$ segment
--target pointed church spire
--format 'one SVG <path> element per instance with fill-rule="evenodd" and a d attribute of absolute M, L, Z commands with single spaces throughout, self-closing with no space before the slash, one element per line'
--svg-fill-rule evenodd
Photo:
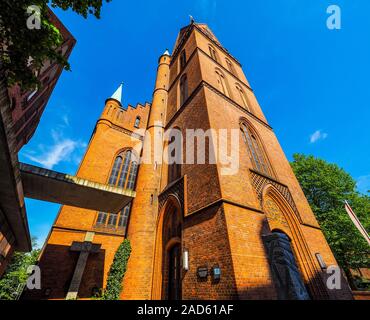
<path fill-rule="evenodd" d="M 190 24 L 196 23 L 195 22 L 195 20 L 193 16 L 191 15 L 189 15 L 190 20 Z"/>
<path fill-rule="evenodd" d="M 123 82 L 121 82 L 120 86 L 118 88 L 111 97 L 111 98 L 116 100 L 120 102 L 121 104 L 122 102 L 122 92 Z"/>
<path fill-rule="evenodd" d="M 168 49 L 167 48 L 163 54 L 164 55 L 171 56 Z"/>

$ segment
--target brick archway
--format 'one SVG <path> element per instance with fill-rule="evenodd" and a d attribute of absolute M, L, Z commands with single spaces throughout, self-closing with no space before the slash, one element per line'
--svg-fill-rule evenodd
<path fill-rule="evenodd" d="M 166 265 L 168 258 L 168 254 L 174 246 L 179 246 L 182 252 L 181 229 L 175 234 L 164 234 L 168 231 L 165 225 L 169 214 L 173 214 L 178 216 L 181 222 L 180 228 L 182 228 L 183 211 L 179 200 L 174 194 L 170 194 L 161 209 L 157 220 L 156 235 L 155 252 L 153 270 L 152 297 L 153 300 L 160 300 L 166 298 L 165 286 L 166 280 Z"/>
<path fill-rule="evenodd" d="M 278 230 L 283 232 L 290 238 L 293 251 L 303 279 L 313 299 L 329 299 L 328 293 L 320 275 L 320 271 L 310 251 L 302 231 L 299 220 L 294 211 L 285 198 L 272 184 L 267 184 L 262 191 L 262 205 L 271 231 Z"/>

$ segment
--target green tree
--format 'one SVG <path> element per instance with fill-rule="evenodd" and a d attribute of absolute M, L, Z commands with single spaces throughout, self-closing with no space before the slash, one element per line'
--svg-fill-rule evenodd
<path fill-rule="evenodd" d="M 294 160 L 291 165 L 329 244 L 338 262 L 345 272 L 352 283 L 352 277 L 350 273 L 350 268 L 368 267 L 370 264 L 370 253 L 369 246 L 354 225 L 345 210 L 343 201 L 348 200 L 366 230 L 369 231 L 370 227 L 370 197 L 359 193 L 356 189 L 356 182 L 350 175 L 338 166 L 312 156 L 307 156 L 300 154 L 294 154 Z"/>
<path fill-rule="evenodd" d="M 34 249 L 28 253 L 19 252 L 15 252 L 10 263 L 9 264 L 4 275 L 0 280 L 0 300 L 14 300 L 16 299 L 20 289 L 25 285 L 29 275 L 27 272 L 27 268 L 32 265 L 35 265 L 37 260 L 40 253 L 40 249 Z M 33 247 L 36 247 L 36 238 L 32 238 L 32 243 Z"/>
<path fill-rule="evenodd" d="M 0 62 L 6 74 L 8 81 L 8 85 L 18 84 L 24 89 L 35 87 L 39 84 L 35 75 L 35 71 L 39 70 L 42 66 L 44 62 L 48 60 L 60 63 L 65 69 L 69 70 L 70 66 L 68 62 L 56 48 L 61 44 L 63 40 L 60 32 L 50 21 L 48 14 L 48 3 L 54 8 L 58 7 L 64 10 L 70 9 L 85 18 L 90 14 L 94 15 L 96 18 L 100 18 L 100 12 L 103 0 L 0 0 Z M 26 12 L 30 6 L 37 6 L 40 10 L 39 20 L 41 29 L 28 29 L 27 22 L 34 11 Z M 33 60 L 31 65 L 29 64 L 30 56 Z M 108 2 L 112 0 L 104 0 Z"/>

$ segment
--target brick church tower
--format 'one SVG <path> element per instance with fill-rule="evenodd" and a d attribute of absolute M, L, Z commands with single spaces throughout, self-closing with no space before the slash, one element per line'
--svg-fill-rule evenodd
<path fill-rule="evenodd" d="M 331 251 L 271 127 L 268 123 L 243 72 L 241 65 L 219 42 L 207 25 L 193 22 L 180 30 L 172 55 L 167 51 L 159 58 L 153 103 L 122 109 L 119 93 L 106 101 L 106 106 L 97 124 L 77 176 L 101 183 L 124 188 L 133 192 L 133 200 L 118 213 L 108 213 L 63 206 L 49 236 L 40 259 L 43 289 L 37 293 L 27 291 L 25 297 L 53 299 L 72 298 L 89 298 L 94 291 L 105 286 L 108 272 L 116 250 L 125 236 L 131 241 L 132 251 L 123 283 L 122 299 L 352 299 L 346 280 L 342 278 L 342 290 L 329 290 L 326 285 L 326 267 L 337 264 Z M 222 143 L 231 155 L 236 151 L 238 167 L 235 172 L 228 172 L 218 153 Z M 175 159 L 174 163 L 163 162 L 161 157 Z M 202 151 L 199 143 L 204 138 L 206 148 Z M 196 137 L 188 135 L 189 130 L 196 130 Z M 201 132 L 215 132 L 205 137 Z M 195 161 L 189 161 L 189 156 L 195 156 Z M 205 164 L 198 163 L 203 156 Z M 148 160 L 140 163 L 139 158 Z"/>

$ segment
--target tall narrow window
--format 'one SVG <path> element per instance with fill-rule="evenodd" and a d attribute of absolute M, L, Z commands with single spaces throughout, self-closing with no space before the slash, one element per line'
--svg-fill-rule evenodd
<path fill-rule="evenodd" d="M 140 120 L 141 120 L 139 116 L 137 116 L 135 120 L 135 125 L 134 123 L 135 128 L 139 128 L 140 124 Z"/>
<path fill-rule="evenodd" d="M 226 82 L 225 78 L 223 74 L 220 70 L 216 70 L 216 73 L 218 85 L 221 92 L 227 96 L 230 97 L 227 83 Z"/>
<path fill-rule="evenodd" d="M 181 70 L 185 67 L 186 63 L 186 53 L 184 49 L 181 53 L 180 58 L 180 70 Z"/>
<path fill-rule="evenodd" d="M 127 189 L 133 190 L 135 186 L 136 179 L 138 167 L 138 161 L 136 157 L 131 150 L 127 150 L 116 157 L 113 166 L 109 180 L 109 184 L 114 186 L 121 187 Z M 128 218 L 131 206 L 131 202 L 121 210 L 121 211 L 117 213 L 113 213 L 99 212 L 96 221 L 96 226 L 103 226 L 116 229 L 117 228 L 121 229 L 125 229 L 127 225 Z"/>
<path fill-rule="evenodd" d="M 188 97 L 188 86 L 187 75 L 185 74 L 181 77 L 180 82 L 180 106 L 182 106 L 184 102 L 185 102 Z"/>
<path fill-rule="evenodd" d="M 105 225 L 107 221 L 107 218 L 108 214 L 104 212 L 100 212 L 98 213 L 98 217 L 96 223 L 96 224 L 101 225 Z"/>
<path fill-rule="evenodd" d="M 115 160 L 112 170 L 109 180 L 108 184 L 113 185 L 115 185 L 117 181 L 121 166 L 122 162 L 122 157 L 120 156 L 118 156 Z"/>
<path fill-rule="evenodd" d="M 232 74 L 236 75 L 236 73 L 233 65 L 230 60 L 226 59 L 225 60 L 229 70 Z"/>
<path fill-rule="evenodd" d="M 216 50 L 210 45 L 209 44 L 209 48 L 210 54 L 213 60 L 214 59 L 217 63 L 218 59 L 218 58 Z"/>
<path fill-rule="evenodd" d="M 133 161 L 131 165 L 131 169 L 129 175 L 127 185 L 127 189 L 133 190 L 136 178 L 137 170 L 138 166 L 136 161 Z"/>
<path fill-rule="evenodd" d="M 180 178 L 181 176 L 181 153 L 182 151 L 181 140 L 178 135 L 177 138 L 173 135 L 172 134 L 169 144 L 169 157 L 170 161 L 168 169 L 168 183 L 170 183 Z"/>
<path fill-rule="evenodd" d="M 127 151 L 125 154 L 125 156 L 123 164 L 121 168 L 119 181 L 118 184 L 119 187 L 123 187 L 124 188 L 126 184 L 127 178 L 129 172 L 131 159 L 131 151 Z"/>
<path fill-rule="evenodd" d="M 121 210 L 119 219 L 118 224 L 118 228 L 126 228 L 126 227 L 128 223 L 128 219 L 131 207 L 131 203 L 128 204 L 128 205 Z"/>
<path fill-rule="evenodd" d="M 109 214 L 108 225 L 108 226 L 113 227 L 115 227 L 117 223 L 118 214 Z"/>
<path fill-rule="evenodd" d="M 243 106 L 246 107 L 247 110 L 250 111 L 250 108 L 248 103 L 246 94 L 245 93 L 239 84 L 236 84 L 236 88 L 239 94 Z"/>
<path fill-rule="evenodd" d="M 262 173 L 270 176 L 272 175 L 272 171 L 269 164 L 266 156 L 255 134 L 251 131 L 249 126 L 243 122 L 241 125 L 241 130 L 244 142 L 246 143 L 253 166 L 256 170 Z"/>

